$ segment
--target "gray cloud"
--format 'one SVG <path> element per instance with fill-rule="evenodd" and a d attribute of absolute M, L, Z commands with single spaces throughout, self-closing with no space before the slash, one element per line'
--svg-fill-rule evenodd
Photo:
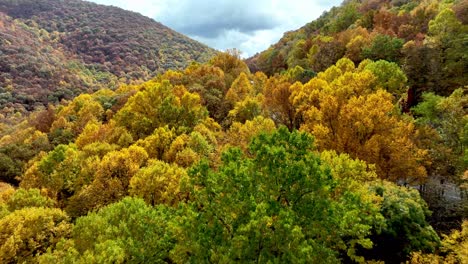
<path fill-rule="evenodd" d="M 273 29 L 281 23 L 276 16 L 267 10 L 263 10 L 259 4 L 263 1 L 258 1 L 253 4 L 249 1 L 242 0 L 234 1 L 215 1 L 211 0 L 205 1 L 190 1 L 186 0 L 176 2 L 170 9 L 165 12 L 160 13 L 158 17 L 161 21 L 176 30 L 189 35 L 193 35 L 206 38 L 213 38 L 222 35 L 225 31 L 232 30 L 237 30 L 244 33 L 250 34 L 258 30 Z"/>
<path fill-rule="evenodd" d="M 209 19 L 205 19 L 192 23 L 177 25 L 174 29 L 189 35 L 193 35 L 208 38 L 213 38 L 219 36 L 227 30 L 235 30 L 249 34 L 251 34 L 258 30 L 274 29 L 278 24 L 278 22 L 271 18 L 266 16 L 267 15 L 256 17 L 243 17 L 236 14 L 232 15 L 228 14 L 217 14 Z"/>
<path fill-rule="evenodd" d="M 333 0 L 329 1 L 321 0 L 208 0 L 201 1 L 185 0 L 90 0 L 97 3 L 119 6 L 125 9 L 135 11 L 152 18 L 181 33 L 185 34 L 214 48 L 221 50 L 229 48 L 236 48 L 244 52 L 243 56 L 250 56 L 265 49 L 280 39 L 284 32 L 296 29 L 311 21 L 333 6 L 341 4 L 341 0 Z"/>

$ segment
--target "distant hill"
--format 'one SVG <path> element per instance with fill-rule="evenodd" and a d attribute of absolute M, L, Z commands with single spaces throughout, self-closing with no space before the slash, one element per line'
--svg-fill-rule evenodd
<path fill-rule="evenodd" d="M 193 61 L 204 62 L 215 54 L 214 50 L 202 44 L 172 30 L 158 22 L 139 14 L 110 6 L 105 6 L 78 0 L 1 0 L 0 6 L 0 107 L 5 115 L 18 110 L 32 110 L 37 106 L 70 98 L 84 91 L 96 90 L 103 86 L 108 87 L 114 86 L 119 82 L 130 82 L 146 80 L 168 69 L 183 69 Z"/>

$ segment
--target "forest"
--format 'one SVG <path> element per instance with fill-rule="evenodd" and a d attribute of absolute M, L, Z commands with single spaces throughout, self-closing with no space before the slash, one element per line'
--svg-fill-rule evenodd
<path fill-rule="evenodd" d="M 287 32 L 279 42 L 251 58 L 242 61 L 239 51 L 234 49 L 216 53 L 206 62 L 192 62 L 182 69 L 164 70 L 147 79 L 138 76 L 135 82 L 123 81 L 65 98 L 3 116 L 0 125 L 0 263 L 413 263 L 468 263 L 468 65 L 468 0 L 348 0 L 298 30 Z M 3 2 L 0 6 L 0 25 L 20 23 L 11 17 L 2 20 Z M 10 15 L 21 18 L 42 9 L 33 8 L 21 15 L 10 10 Z M 120 64 L 104 63 L 110 72 Z M 131 64 L 132 69 L 138 70 L 139 64 Z M 48 59 L 62 61 L 58 55 Z"/>

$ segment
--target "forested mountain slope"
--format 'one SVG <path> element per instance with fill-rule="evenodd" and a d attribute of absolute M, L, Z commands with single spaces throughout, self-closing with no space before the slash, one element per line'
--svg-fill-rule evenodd
<path fill-rule="evenodd" d="M 464 0 L 443 1 L 433 0 L 416 1 L 412 0 L 346 0 L 341 6 L 333 8 L 314 21 L 309 23 L 298 30 L 287 32 L 279 42 L 271 46 L 268 50 L 256 55 L 248 60 L 249 67 L 254 71 L 260 70 L 270 75 L 298 66 L 306 70 L 306 75 L 310 76 L 326 69 L 344 56 L 357 64 L 366 59 L 387 61 L 397 63 L 404 71 L 408 79 L 409 90 L 407 107 L 412 107 L 420 101 L 423 92 L 431 91 L 444 96 L 449 95 L 454 89 L 468 85 L 468 38 L 468 2 Z"/>
<path fill-rule="evenodd" d="M 84 91 L 89 91 L 104 87 L 116 87 L 117 83 L 147 80 L 168 69 L 183 69 L 193 61 L 204 62 L 216 53 L 213 50 L 172 30 L 161 24 L 139 14 L 114 7 L 98 5 L 93 3 L 77 0 L 58 1 L 54 0 L 5 0 L 0 2 L 0 33 L 2 37 L 0 45 L 0 108 L 24 109 L 31 110 L 37 104 L 55 103 L 64 98 L 69 99 Z M 9 109 L 4 109 L 4 114 L 8 114 Z"/>

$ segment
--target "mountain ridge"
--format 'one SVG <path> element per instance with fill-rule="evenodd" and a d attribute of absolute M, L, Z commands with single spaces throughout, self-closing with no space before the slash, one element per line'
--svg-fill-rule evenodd
<path fill-rule="evenodd" d="M 46 0 L 35 1 L 29 0 L 9 1 L 0 2 L 0 13 L 4 13 L 1 24 L 17 24 L 20 30 L 16 37 L 17 44 L 37 42 L 32 48 L 34 54 L 22 60 L 33 61 L 42 55 L 49 58 L 56 56 L 50 53 L 61 53 L 61 59 L 57 61 L 62 71 L 72 71 L 78 77 L 65 73 L 52 75 L 53 79 L 49 80 L 39 75 L 40 66 L 24 65 L 34 76 L 23 76 L 19 73 L 9 71 L 11 61 L 15 61 L 15 54 L 29 54 L 21 51 L 10 54 L 6 50 L 13 48 L 5 42 L 0 47 L 3 56 L 0 77 L 0 99 L 1 106 L 17 110 L 31 110 L 40 105 L 57 102 L 63 99 L 70 99 L 82 92 L 96 90 L 102 87 L 118 87 L 117 83 L 127 83 L 145 81 L 169 69 L 183 69 L 193 61 L 206 62 L 216 51 L 169 28 L 161 23 L 137 13 L 112 6 L 105 6 L 85 1 L 75 0 L 60 1 Z M 11 35 L 11 28 L 0 27 L 2 35 Z M 31 79 L 40 79 L 40 84 L 33 82 L 27 83 Z M 43 48 L 34 51 L 39 45 Z M 6 21 L 9 16 L 12 21 Z M 81 81 L 73 80 L 67 79 L 81 79 Z M 44 65 L 50 65 L 45 61 Z"/>

